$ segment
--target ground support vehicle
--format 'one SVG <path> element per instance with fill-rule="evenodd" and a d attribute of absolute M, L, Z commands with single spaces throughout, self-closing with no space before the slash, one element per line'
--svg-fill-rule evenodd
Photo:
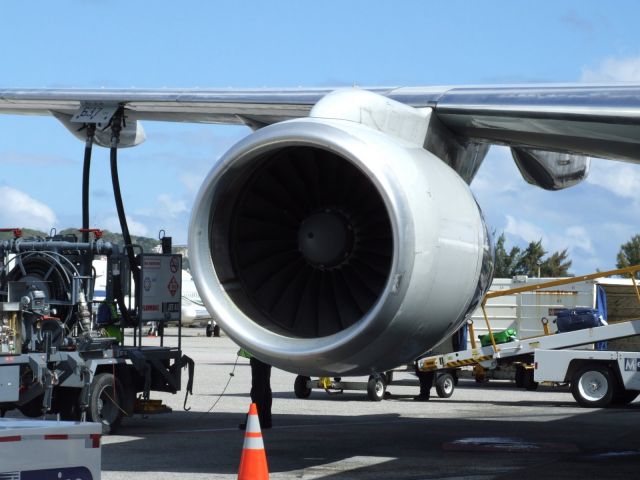
<path fill-rule="evenodd" d="M 502 365 L 516 365 L 516 386 L 534 390 L 540 381 L 570 382 L 575 399 L 583 406 L 606 406 L 633 400 L 637 395 L 636 389 L 640 389 L 640 378 L 636 380 L 634 372 L 640 358 L 640 352 L 602 351 L 575 348 L 620 339 L 640 336 L 640 320 L 630 320 L 608 325 L 561 333 L 551 334 L 545 322 L 545 335 L 496 344 L 489 322 L 486 318 L 492 345 L 477 348 L 471 332 L 473 347 L 467 350 L 422 358 L 418 362 L 418 368 L 424 371 L 443 371 L 451 369 L 472 366 L 479 371 L 495 369 Z M 501 295 L 533 289 L 541 289 L 547 286 L 579 281 L 587 277 L 596 277 L 623 273 L 634 274 L 640 267 L 636 266 L 573 279 L 554 281 L 502 292 Z M 640 293 L 636 287 L 637 298 L 640 302 Z"/>
<path fill-rule="evenodd" d="M 161 413 L 170 409 L 150 399 L 150 391 L 177 393 L 181 388 L 182 367 L 189 366 L 187 393 L 191 392 L 193 376 L 193 361 L 181 353 L 181 331 L 179 327 L 178 347 L 165 347 L 163 336 L 159 346 L 143 346 L 141 332 L 145 321 L 177 321 L 180 327 L 180 285 L 174 273 L 180 272 L 180 256 L 169 254 L 139 254 L 136 261 L 139 269 L 136 273 L 137 294 L 136 308 L 130 311 L 124 303 L 123 279 L 128 279 L 130 270 L 125 267 L 127 259 L 116 246 L 101 241 L 81 242 L 57 238 L 37 239 L 26 241 L 17 238 L 0 243 L 0 414 L 16 408 L 29 417 L 38 417 L 48 413 L 58 414 L 64 420 L 88 419 L 103 424 L 103 433 L 108 433 L 118 426 L 123 417 L 138 413 Z M 94 310 L 92 296 L 95 279 L 90 268 L 83 271 L 96 254 L 107 255 L 109 263 L 106 299 Z M 124 327 L 134 327 L 133 345 L 124 345 Z"/>
<path fill-rule="evenodd" d="M 640 352 L 566 350 L 536 350 L 534 357 L 534 378 L 536 382 L 546 382 L 569 383 L 573 397 L 581 406 L 594 408 L 615 405 L 621 406 L 631 402 L 640 395 Z"/>
<path fill-rule="evenodd" d="M 298 375 L 295 380 L 294 385 L 294 392 L 297 398 L 303 399 L 309 397 L 314 389 L 323 389 L 328 395 L 342 394 L 345 390 L 362 391 L 367 391 L 367 397 L 372 401 L 379 401 L 383 400 L 387 391 L 387 387 L 393 383 L 393 378 L 394 372 L 405 371 L 414 372 L 414 365 L 409 365 L 405 368 L 401 368 L 376 375 L 370 375 L 367 381 L 345 381 L 338 377 L 334 378 L 324 377 L 313 379 L 307 376 Z M 434 386 L 439 397 L 443 398 L 447 398 L 452 395 L 458 380 L 456 369 L 449 369 L 438 372 L 434 381 Z M 416 379 L 416 387 L 418 383 Z"/>
<path fill-rule="evenodd" d="M 640 319 L 616 324 L 514 341 L 498 345 L 498 352 L 493 345 L 459 352 L 423 358 L 418 361 L 419 369 L 426 371 L 439 371 L 466 366 L 479 366 L 490 369 L 504 363 L 517 363 L 520 374 L 515 385 L 529 389 L 535 389 L 540 381 L 568 382 L 577 365 L 591 358 L 596 362 L 606 359 L 610 362 L 617 358 L 640 358 L 640 352 L 599 351 L 591 350 L 566 350 L 574 347 L 604 341 L 640 335 Z M 547 361 L 547 358 L 567 358 L 572 355 L 576 358 L 571 368 L 560 367 L 552 376 L 549 372 L 556 367 L 544 367 L 543 373 L 538 373 L 536 369 L 540 368 L 540 359 L 553 366 L 553 361 Z"/>
<path fill-rule="evenodd" d="M 2 447 L 0 454 L 0 479 L 54 479 L 101 480 L 101 425 L 97 423 L 62 422 L 49 420 L 2 419 L 0 421 L 0 440 Z"/>

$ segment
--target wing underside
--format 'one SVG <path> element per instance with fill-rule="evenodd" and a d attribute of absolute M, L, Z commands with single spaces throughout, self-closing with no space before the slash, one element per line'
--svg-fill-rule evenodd
<path fill-rule="evenodd" d="M 640 85 L 568 85 L 471 87 L 408 87 L 367 89 L 415 108 L 431 107 L 444 125 L 457 137 L 469 141 L 640 162 Z M 70 89 L 0 89 L 0 113 L 12 114 L 73 116 L 86 104 L 123 105 L 129 115 L 138 120 L 150 120 L 203 123 L 242 124 L 258 127 L 290 119 L 307 116 L 314 104 L 335 88 L 316 89 L 246 90 L 204 90 Z"/>

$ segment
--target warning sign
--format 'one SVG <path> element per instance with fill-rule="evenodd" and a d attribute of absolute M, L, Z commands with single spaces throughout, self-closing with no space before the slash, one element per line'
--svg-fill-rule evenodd
<path fill-rule="evenodd" d="M 173 256 L 170 261 L 170 269 L 172 273 L 177 273 L 180 267 L 180 264 L 179 257 L 175 256 Z"/>
<path fill-rule="evenodd" d="M 140 314 L 142 322 L 153 321 L 180 321 L 181 315 L 181 286 L 182 282 L 181 265 L 181 256 L 172 254 L 141 254 L 141 287 L 138 292 L 140 305 L 141 305 Z"/>
<path fill-rule="evenodd" d="M 174 275 L 171 279 L 167 286 L 168 290 L 171 295 L 171 296 L 175 296 L 176 293 L 179 287 L 179 285 Z"/>

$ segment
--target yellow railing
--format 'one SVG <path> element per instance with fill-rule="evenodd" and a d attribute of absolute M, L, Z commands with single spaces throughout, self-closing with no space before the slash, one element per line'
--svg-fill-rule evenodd
<path fill-rule="evenodd" d="M 564 285 L 616 275 L 627 275 L 631 278 L 635 291 L 638 302 L 640 303 L 640 290 L 637 282 L 635 278 L 635 273 L 640 271 L 640 265 L 637 265 L 629 267 L 590 274 L 546 282 L 505 290 L 487 292 L 481 304 L 483 314 L 487 327 L 491 342 L 495 352 L 500 351 L 496 343 L 485 308 L 488 299 L 504 296 L 539 290 L 552 287 Z M 475 348 L 475 340 L 472 336 L 472 347 Z M 545 335 L 549 327 L 545 324 Z M 471 329 L 472 334 L 474 329 Z"/>

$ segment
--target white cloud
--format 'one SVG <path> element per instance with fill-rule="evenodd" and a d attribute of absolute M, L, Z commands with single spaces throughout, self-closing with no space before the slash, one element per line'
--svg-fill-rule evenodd
<path fill-rule="evenodd" d="M 610 57 L 605 59 L 599 66 L 594 69 L 583 67 L 581 77 L 581 81 L 590 83 L 607 82 L 627 82 L 640 81 L 640 56 L 621 58 Z"/>
<path fill-rule="evenodd" d="M 523 220 L 519 220 L 510 215 L 506 215 L 507 224 L 504 230 L 506 234 L 519 238 L 527 242 L 542 240 L 543 247 L 550 253 L 566 249 L 570 252 L 577 250 L 581 250 L 588 254 L 593 254 L 594 250 L 593 243 L 587 231 L 583 226 L 575 225 L 553 231 L 546 230 L 530 222 Z"/>
<path fill-rule="evenodd" d="M 616 162 L 597 160 L 592 162 L 589 176 L 587 182 L 605 189 L 613 193 L 619 197 L 627 198 L 636 200 L 640 198 L 640 194 L 638 187 L 640 184 L 640 166 L 621 162 Z"/>
<path fill-rule="evenodd" d="M 162 214 L 167 214 L 172 217 L 175 217 L 182 214 L 188 213 L 189 210 L 184 200 L 177 199 L 173 198 L 168 194 L 160 194 L 157 198 Z"/>
<path fill-rule="evenodd" d="M 149 236 L 150 231 L 148 227 L 142 223 L 137 221 L 133 219 L 129 216 L 126 216 L 128 228 L 131 235 L 140 236 Z M 105 219 L 103 223 L 105 229 L 114 232 L 121 232 L 120 224 L 117 216 L 112 216 Z"/>
<path fill-rule="evenodd" d="M 20 227 L 33 228 L 48 231 L 57 223 L 56 215 L 50 207 L 19 190 L 6 186 L 0 186 L 0 198 L 4 207 L 0 211 L 0 224 L 4 227 Z"/>

